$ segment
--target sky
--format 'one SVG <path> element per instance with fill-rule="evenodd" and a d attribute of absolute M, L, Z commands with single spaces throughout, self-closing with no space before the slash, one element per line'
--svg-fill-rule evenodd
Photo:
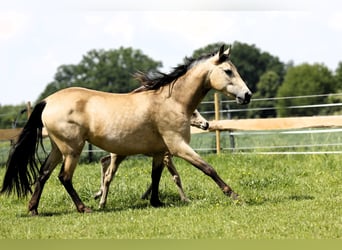
<path fill-rule="evenodd" d="M 176 0 L 170 1 L 140 0 L 61 0 L 55 1 L 33 0 L 5 0 L 0 2 L 0 105 L 11 104 L 15 105 L 30 101 L 35 102 L 48 83 L 52 82 L 58 66 L 65 64 L 78 64 L 84 54 L 93 49 L 116 49 L 121 46 L 139 49 L 153 59 L 163 63 L 162 71 L 169 72 L 171 68 L 182 62 L 184 56 L 191 56 L 193 51 L 208 44 L 219 42 L 232 43 L 236 41 L 253 44 L 261 50 L 278 57 L 284 64 L 292 60 L 296 66 L 302 63 L 323 63 L 333 72 L 342 60 L 342 5 L 340 0 L 288 0 L 284 1 L 264 0 Z"/>

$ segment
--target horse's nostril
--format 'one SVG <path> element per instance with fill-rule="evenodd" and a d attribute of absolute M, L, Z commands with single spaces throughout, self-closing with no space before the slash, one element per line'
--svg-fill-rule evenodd
<path fill-rule="evenodd" d="M 248 102 L 246 103 L 250 102 L 251 96 L 252 98 L 252 93 L 250 92 L 246 92 L 245 95 L 245 102 Z"/>

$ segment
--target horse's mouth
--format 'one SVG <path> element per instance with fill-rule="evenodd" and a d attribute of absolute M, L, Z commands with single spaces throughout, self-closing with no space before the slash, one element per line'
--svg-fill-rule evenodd
<path fill-rule="evenodd" d="M 201 129 L 206 130 L 209 128 L 209 122 L 205 122 L 207 123 L 201 125 Z"/>
<path fill-rule="evenodd" d="M 246 104 L 250 103 L 251 98 L 252 96 L 251 92 L 246 92 L 244 96 L 236 96 L 236 100 L 237 104 L 245 105 Z"/>
<path fill-rule="evenodd" d="M 236 100 L 237 104 L 244 105 L 249 103 L 250 101 L 243 98 L 237 97 Z"/>

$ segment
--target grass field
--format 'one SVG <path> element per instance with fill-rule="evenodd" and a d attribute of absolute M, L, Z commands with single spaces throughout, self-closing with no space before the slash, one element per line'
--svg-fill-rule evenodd
<path fill-rule="evenodd" d="M 223 154 L 219 156 L 213 155 L 204 155 L 205 159 L 212 164 L 224 180 L 232 186 L 243 198 L 245 204 L 236 204 L 223 194 L 212 180 L 182 160 L 176 159 L 175 163 L 182 179 L 185 192 L 192 201 L 188 204 L 180 201 L 176 188 L 168 173 L 164 171 L 160 186 L 161 199 L 166 203 L 165 207 L 156 209 L 150 206 L 148 201 L 140 200 L 140 195 L 144 192 L 150 181 L 150 159 L 141 157 L 130 158 L 123 163 L 111 186 L 106 209 L 102 210 L 97 209 L 97 202 L 91 197 L 98 190 L 100 178 L 100 169 L 97 164 L 79 165 L 75 172 L 74 185 L 85 203 L 93 208 L 93 214 L 78 214 L 71 200 L 58 180 L 56 171 L 47 183 L 41 199 L 38 217 L 30 217 L 27 212 L 27 199 L 19 200 L 15 197 L 0 196 L 0 239 L 83 239 L 87 238 L 94 239 L 108 238 L 113 239 L 227 239 L 342 239 L 342 174 L 339 155 L 296 155 L 290 156 Z M 1 184 L 5 169 L 1 166 L 0 173 Z"/>

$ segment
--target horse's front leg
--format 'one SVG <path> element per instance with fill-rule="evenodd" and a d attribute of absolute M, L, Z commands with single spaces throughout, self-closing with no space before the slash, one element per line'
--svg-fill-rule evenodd
<path fill-rule="evenodd" d="M 187 161 L 207 175 L 211 177 L 213 179 L 223 192 L 226 195 L 230 197 L 234 200 L 238 200 L 238 194 L 233 191 L 231 187 L 224 182 L 213 167 L 203 160 L 187 143 L 184 142 L 179 144 L 177 148 L 174 148 L 174 150 L 173 154 Z"/>
<path fill-rule="evenodd" d="M 163 162 L 164 154 L 159 154 L 161 155 L 154 155 L 153 157 L 152 170 L 151 179 L 152 177 L 151 192 L 150 204 L 154 207 L 159 207 L 164 205 L 159 199 L 159 184 L 162 172 L 164 167 Z"/>

